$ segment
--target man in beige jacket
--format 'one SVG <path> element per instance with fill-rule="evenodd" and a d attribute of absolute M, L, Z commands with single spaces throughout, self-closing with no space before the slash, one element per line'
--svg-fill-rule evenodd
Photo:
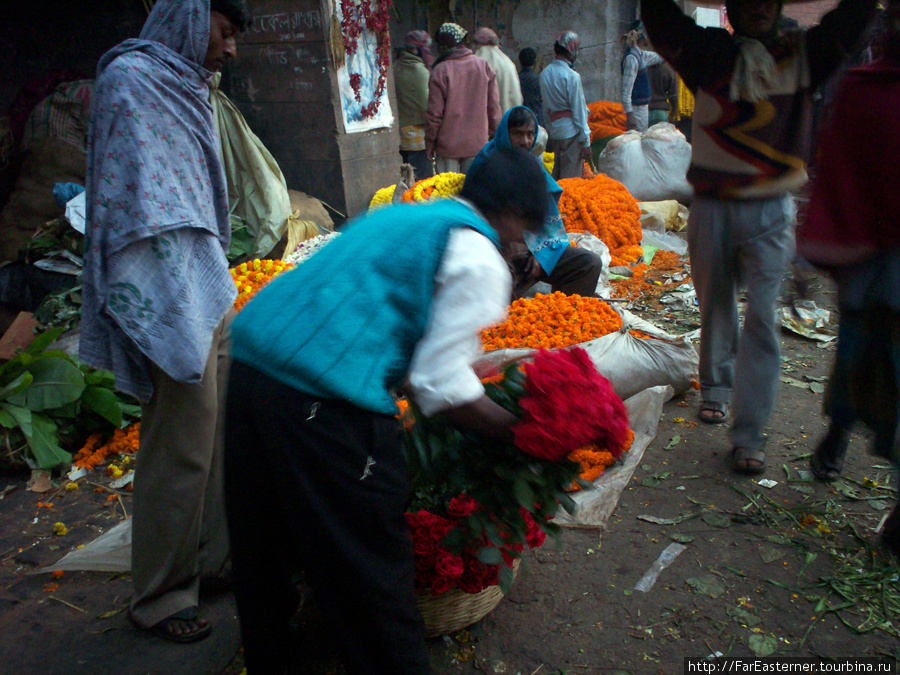
<path fill-rule="evenodd" d="M 516 67 L 512 60 L 499 48 L 500 39 L 492 29 L 484 27 L 477 30 L 474 37 L 474 43 L 479 46 L 475 49 L 475 55 L 487 61 L 495 71 L 499 95 L 500 110 L 505 113 L 509 109 L 523 104 L 523 97 Z"/>

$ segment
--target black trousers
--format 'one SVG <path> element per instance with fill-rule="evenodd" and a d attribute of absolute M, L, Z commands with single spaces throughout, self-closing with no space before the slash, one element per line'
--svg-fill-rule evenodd
<path fill-rule="evenodd" d="M 249 366 L 235 362 L 232 366 L 226 409 L 225 462 L 225 494 L 232 552 L 233 576 L 248 675 L 284 673 L 296 648 L 289 624 L 299 601 L 291 580 L 294 570 L 302 569 L 338 640 L 345 668 L 353 675 L 422 675 L 429 672 L 422 619 L 415 605 L 413 549 L 404 516 L 409 490 L 405 461 L 400 450 L 400 426 L 395 418 L 362 410 L 343 400 L 317 399 L 275 381 Z"/>
<path fill-rule="evenodd" d="M 602 262 L 599 256 L 590 251 L 572 246 L 568 246 L 563 253 L 550 275 L 544 273 L 536 280 L 550 284 L 554 292 L 558 291 L 568 295 L 580 295 L 586 297 L 596 297 L 596 288 L 602 269 Z M 513 261 L 515 280 L 513 295 L 516 298 L 520 297 L 536 282 L 533 280 L 524 280 L 521 272 L 527 259 Z M 530 251 L 527 256 L 531 256 Z"/>

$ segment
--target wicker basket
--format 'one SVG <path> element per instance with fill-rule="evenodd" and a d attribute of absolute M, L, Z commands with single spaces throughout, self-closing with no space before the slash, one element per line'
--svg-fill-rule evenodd
<path fill-rule="evenodd" d="M 492 585 L 477 593 L 465 593 L 456 587 L 438 596 L 428 593 L 416 592 L 416 602 L 424 620 L 427 638 L 450 634 L 463 629 L 482 619 L 496 607 L 504 596 L 499 585 Z M 519 560 L 515 559 L 512 570 L 514 580 L 519 566 Z"/>

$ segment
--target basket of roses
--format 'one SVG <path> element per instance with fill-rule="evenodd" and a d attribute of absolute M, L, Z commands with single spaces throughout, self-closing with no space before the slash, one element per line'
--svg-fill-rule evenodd
<path fill-rule="evenodd" d="M 541 546 L 548 535 L 557 536 L 560 528 L 551 521 L 560 506 L 571 513 L 576 504 L 567 493 L 575 482 L 588 486 L 579 476 L 582 466 L 568 458 L 574 450 L 596 443 L 618 457 L 630 440 L 627 415 L 624 405 L 581 347 L 568 350 L 539 351 L 532 361 L 511 364 L 501 373 L 485 382 L 486 395 L 521 419 L 513 428 L 515 442 L 490 439 L 455 429 L 437 417 L 425 419 L 412 404 L 404 411 L 405 447 L 413 484 L 413 499 L 406 516 L 415 549 L 417 603 L 423 615 L 428 637 L 450 633 L 476 622 L 493 610 L 508 590 L 524 550 Z"/>

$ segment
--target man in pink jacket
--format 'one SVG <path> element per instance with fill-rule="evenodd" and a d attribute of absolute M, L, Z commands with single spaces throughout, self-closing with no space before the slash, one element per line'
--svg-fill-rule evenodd
<path fill-rule="evenodd" d="M 489 64 L 463 45 L 467 32 L 456 23 L 444 23 L 438 31 L 436 41 L 441 53 L 434 66 L 430 79 L 425 138 L 427 156 L 435 160 L 437 173 L 452 172 L 465 173 L 482 147 L 492 138 L 502 116 L 495 73 Z"/>

